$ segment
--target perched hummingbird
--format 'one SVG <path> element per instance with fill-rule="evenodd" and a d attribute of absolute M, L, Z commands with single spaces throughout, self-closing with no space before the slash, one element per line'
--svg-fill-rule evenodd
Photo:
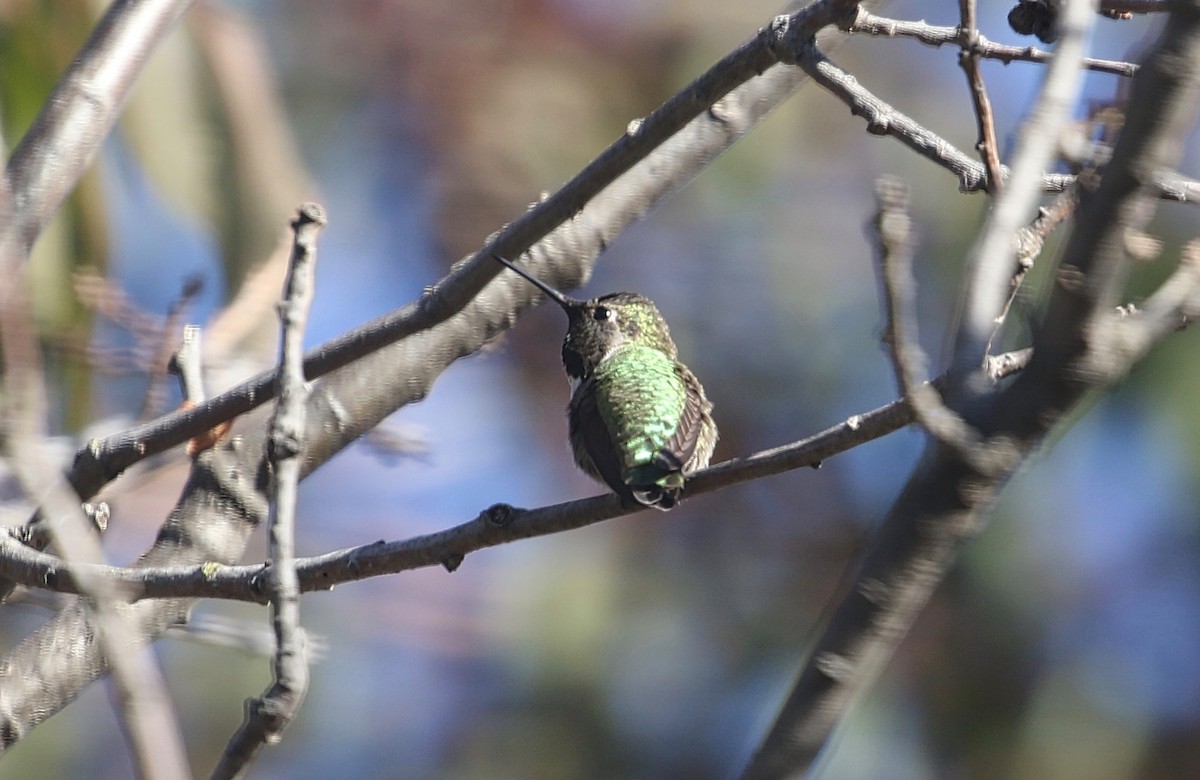
<path fill-rule="evenodd" d="M 618 292 L 587 301 L 572 299 L 498 255 L 492 257 L 538 287 L 567 313 L 568 327 L 562 349 L 563 365 L 573 388 L 568 408 L 569 433 L 575 461 L 584 472 L 610 486 L 629 506 L 634 502 L 664 511 L 676 506 L 687 474 L 708 466 L 718 435 L 710 404 L 697 377 L 677 359 L 677 352 L 666 323 L 652 301 L 636 293 Z"/>

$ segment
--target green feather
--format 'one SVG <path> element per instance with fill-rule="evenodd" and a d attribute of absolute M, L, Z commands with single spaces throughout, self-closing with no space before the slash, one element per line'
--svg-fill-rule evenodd
<path fill-rule="evenodd" d="M 676 361 L 660 350 L 638 345 L 629 345 L 622 348 L 600 364 L 594 375 L 597 388 L 597 409 L 615 445 L 623 479 L 628 484 L 649 484 L 663 476 L 663 469 L 658 465 L 661 452 L 676 433 L 684 410 L 687 388 L 678 370 Z"/>

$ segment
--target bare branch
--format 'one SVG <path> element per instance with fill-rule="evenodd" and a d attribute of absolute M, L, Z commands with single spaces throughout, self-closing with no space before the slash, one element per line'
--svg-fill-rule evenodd
<path fill-rule="evenodd" d="M 0 241 L 10 241 L 25 255 L 33 243 L 75 185 L 116 120 L 149 55 L 173 27 L 179 16 L 191 5 L 191 0 L 118 0 L 112 3 L 67 73 L 63 76 L 32 126 L 13 151 L 6 170 L 12 197 L 13 220 L 0 235 Z"/>
<path fill-rule="evenodd" d="M 876 16 L 860 9 L 859 16 L 848 32 L 885 37 L 907 37 L 933 47 L 949 45 L 962 46 L 960 28 L 949 26 L 934 26 L 922 21 L 897 20 Z M 1012 62 L 1027 62 L 1045 64 L 1052 60 L 1054 54 L 1032 47 L 1021 47 L 994 43 L 979 33 L 970 50 L 981 58 L 997 60 L 1007 65 Z M 1083 58 L 1084 69 L 1127 77 L 1133 77 L 1138 65 L 1128 62 L 1089 58 Z"/>
<path fill-rule="evenodd" d="M 976 147 L 980 154 L 986 168 L 988 189 L 993 196 L 998 195 L 1003 185 L 1003 172 L 1001 166 L 992 109 L 979 65 L 980 56 L 977 46 L 981 37 L 976 24 L 976 11 L 975 0 L 960 0 L 961 22 L 959 32 L 959 43 L 962 49 L 959 60 L 967 78 L 975 111 L 979 135 Z"/>
<path fill-rule="evenodd" d="M 1039 207 L 1038 214 L 1030 224 L 1019 231 L 1015 237 L 1016 253 L 1016 267 L 1009 282 L 1009 294 L 1000 313 L 996 318 L 994 327 L 985 347 L 985 353 L 990 354 L 995 340 L 1006 321 L 1026 276 L 1033 267 L 1044 246 L 1045 239 L 1068 217 L 1074 212 L 1078 199 L 1077 188 L 1073 187 L 1057 196 L 1048 207 Z"/>
<path fill-rule="evenodd" d="M 90 309 L 132 335 L 141 347 L 143 342 L 157 342 L 162 336 L 164 330 L 162 318 L 146 311 L 134 304 L 120 285 L 104 276 L 94 267 L 83 267 L 73 274 L 73 290 L 81 305 Z M 144 359 L 140 365 L 145 371 L 150 361 Z"/>
<path fill-rule="evenodd" d="M 1104 356 L 1104 361 L 1127 367 L 1134 365 L 1165 338 L 1183 329 L 1200 313 L 1200 239 L 1195 239 L 1183 247 L 1179 264 L 1174 273 L 1130 316 L 1122 317 L 1116 313 L 1100 319 L 1095 326 L 1103 335 L 1096 342 L 1106 350 L 1117 353 L 1118 357 Z M 1112 379 L 1119 379 L 1124 371 Z"/>
<path fill-rule="evenodd" d="M 33 521 L 17 528 L 0 529 L 0 533 L 6 533 L 22 544 L 39 551 L 44 550 L 48 547 L 52 540 L 49 522 L 45 516 L 40 515 Z M 99 533 L 103 533 L 107 528 L 108 522 L 111 516 L 111 509 L 105 501 L 94 504 L 86 503 L 82 505 L 83 512 L 87 518 L 92 529 Z"/>
<path fill-rule="evenodd" d="M 271 469 L 271 510 L 268 520 L 268 548 L 270 564 L 267 574 L 275 635 L 274 682 L 260 698 L 247 700 L 245 722 L 231 738 L 212 776 L 216 778 L 243 777 L 264 745 L 278 742 L 302 705 L 308 689 L 309 672 L 304 635 L 299 616 L 299 590 L 294 550 L 296 498 L 300 476 L 307 394 L 303 372 L 303 337 L 314 291 L 313 286 L 317 234 L 326 221 L 324 209 L 315 203 L 304 204 L 292 224 L 295 237 L 284 301 L 280 307 L 281 351 L 278 374 L 279 400 L 270 425 L 267 459 Z"/>
<path fill-rule="evenodd" d="M 519 509 L 503 504 L 485 509 L 477 518 L 445 531 L 395 542 L 378 542 L 296 561 L 302 592 L 327 589 L 343 583 L 429 566 L 457 566 L 468 553 L 508 542 L 579 528 L 640 510 L 624 507 L 614 493 L 533 509 Z M 818 467 L 827 458 L 910 425 L 916 419 L 908 402 L 902 399 L 854 417 L 814 435 L 787 445 L 717 464 L 689 476 L 685 494 L 690 497 L 800 468 Z M 266 602 L 268 598 L 266 565 L 221 565 L 207 561 L 190 567 L 154 568 L 94 567 L 94 574 L 111 579 L 136 598 L 204 597 Z M 49 555 L 24 548 L 0 534 L 0 575 L 22 583 L 34 583 L 61 592 L 75 592 L 75 567 Z M 993 382 L 1018 372 L 1031 360 L 1030 349 L 993 357 L 988 369 Z M 945 376 L 934 381 L 934 387 L 944 384 Z"/>
<path fill-rule="evenodd" d="M 1129 241 L 1140 236 L 1155 207 L 1149 172 L 1171 167 L 1179 159 L 1181 140 L 1194 122 L 1200 79 L 1190 69 L 1198 54 L 1190 49 L 1200 36 L 1191 23 L 1200 24 L 1200 8 L 1191 0 L 1179 3 L 1166 24 L 1162 44 L 1151 51 L 1132 87 L 1124 126 L 1114 149 L 1112 158 L 1094 191 L 1083 192 L 1074 230 L 1065 248 L 1044 321 L 1038 333 L 1038 346 L 1045 345 L 1047 353 L 1038 373 L 1050 373 L 1051 366 L 1066 367 L 1070 380 L 1058 384 L 1058 392 L 1070 397 L 1069 388 L 1080 382 L 1105 384 L 1126 373 L 1129 356 L 1114 351 L 1096 334 L 1110 332 L 1104 327 L 1121 297 L 1129 269 Z M 1186 261 L 1180 271 L 1188 274 Z"/>
<path fill-rule="evenodd" d="M 178 377 L 182 396 L 185 402 L 196 403 L 202 402 L 206 396 L 203 379 L 202 358 L 202 331 L 198 325 L 187 325 L 184 329 L 180 347 L 168 363 L 168 372 Z"/>
<path fill-rule="evenodd" d="M 979 437 L 958 415 L 946 408 L 937 390 L 922 379 L 926 371 L 927 359 L 920 347 L 915 331 L 914 310 L 915 282 L 912 273 L 912 246 L 911 223 L 908 213 L 908 188 L 900 180 L 884 176 L 876 184 L 877 213 L 874 225 L 879 251 L 878 259 L 883 283 L 885 310 L 885 342 L 888 346 L 898 387 L 902 397 L 908 399 L 917 421 L 934 437 L 958 451 L 964 457 L 973 457 Z"/>
<path fill-rule="evenodd" d="M 44 441 L 46 407 L 42 364 L 23 272 L 27 250 L 9 237 L 17 219 L 6 179 L 0 178 L 0 276 L 9 280 L 0 293 L 0 352 L 4 357 L 0 417 L 8 459 L 25 492 L 48 508 L 50 520 L 41 526 L 50 542 L 59 550 L 63 561 L 96 566 L 104 560 L 100 545 L 73 494 L 48 455 Z M 112 581 L 92 575 L 85 571 L 77 583 L 93 623 L 92 639 L 109 661 L 120 703 L 117 712 L 140 776 L 148 778 L 185 778 L 190 776 L 174 712 L 159 670 L 141 650 L 141 643 L 121 607 L 121 594 Z M 0 740 L 5 744 L 18 737 L 6 689 L 0 686 L 0 718 L 5 722 Z"/>
<path fill-rule="evenodd" d="M 479 278 L 461 266 L 441 285 L 417 303 L 376 324 L 411 330 L 414 334 L 323 378 L 309 400 L 308 427 L 304 473 L 308 473 L 398 408 L 424 395 L 435 378 L 453 361 L 478 349 L 530 307 L 535 297 L 527 285 L 498 281 L 478 291 Z M 622 230 L 705 167 L 796 88 L 805 76 L 794 68 L 772 67 L 727 94 L 608 186 L 527 253 L 534 273 L 561 287 L 584 278 L 593 258 Z M 229 564 L 241 558 L 249 534 L 266 516 L 262 431 L 255 430 L 198 454 L 182 497 L 151 548 L 136 564 L 143 569 Z M 53 651 L 88 631 L 87 614 L 73 608 L 52 620 L 8 653 L 3 661 L 13 673 L 6 691 L 10 706 L 0 731 L 15 739 L 65 705 L 104 670 L 103 658 L 90 648 L 64 655 Z M 94 441 L 77 456 L 70 480 L 80 493 L 92 492 L 139 458 L 166 448 L 260 402 L 274 391 L 254 380 L 239 387 L 241 397 L 205 407 L 201 412 L 177 414 L 105 441 Z M 129 610 L 146 638 L 154 639 L 170 626 L 185 620 L 193 599 L 177 598 L 135 603 Z M 313 354 L 305 369 L 311 379 L 314 370 L 391 340 L 377 329 L 371 336 L 359 330 Z M 798 32 L 821 23 L 820 15 L 842 6 L 821 1 L 808 9 L 794 26 Z M 529 221 L 518 221 L 504 234 L 511 238 L 533 235 Z M 559 200 L 553 208 L 564 209 L 571 202 Z M 439 318 L 438 325 L 422 330 L 425 324 Z M 19 553 L 39 554 L 21 547 Z"/>
<path fill-rule="evenodd" d="M 577 286 L 599 251 L 624 226 L 640 217 L 660 198 L 704 166 L 800 83 L 798 77 L 782 68 L 771 68 L 820 29 L 845 18 L 859 5 L 853 0 L 819 0 L 790 15 L 781 16 L 645 118 L 630 123 L 629 130 L 552 196 L 537 203 L 493 237 L 417 301 L 322 345 L 305 357 L 305 377 L 312 381 L 384 347 L 434 328 L 462 311 L 502 269 L 489 259 L 492 253 L 515 258 L 540 242 L 537 252 L 555 267 L 540 275 L 565 290 Z M 78 452 L 68 479 L 82 497 L 89 497 L 133 464 L 247 412 L 274 397 L 273 374 L 266 371 L 199 406 L 183 410 L 88 445 Z M 651 157 L 670 160 L 684 150 L 686 159 L 672 160 L 672 167 L 690 170 L 668 179 L 655 192 L 630 196 L 632 180 L 621 180 Z M 587 234 L 588 249 L 569 253 L 548 250 Z M 745 97 L 771 93 L 772 98 L 751 106 Z M 597 212 L 608 215 L 609 223 L 598 231 Z M 535 297 L 526 291 L 524 306 Z"/>
<path fill-rule="evenodd" d="M 959 188 L 963 193 L 986 190 L 987 178 L 984 166 L 956 148 L 950 143 L 866 90 L 855 78 L 838 67 L 814 46 L 804 52 L 798 63 L 816 81 L 849 106 L 853 115 L 866 119 L 868 133 L 875 135 L 890 135 L 917 153 L 955 174 L 959 181 Z M 1059 192 L 1069 186 L 1074 177 L 1058 174 L 1042 174 L 1041 185 L 1047 192 Z"/>
<path fill-rule="evenodd" d="M 202 331 L 198 326 L 190 325 L 185 327 L 181 346 L 169 362 L 168 371 L 176 375 L 180 381 L 183 398 L 181 408 L 190 408 L 204 401 L 207 397 L 204 383 L 203 366 Z M 190 439 L 186 449 L 188 455 L 193 457 L 198 453 L 214 446 L 228 435 L 232 427 L 232 421 L 227 421 Z"/>
<path fill-rule="evenodd" d="M 159 331 L 148 368 L 149 381 L 141 411 L 138 420 L 145 420 L 161 413 L 167 393 L 166 381 L 170 368 L 178 331 L 187 307 L 203 288 L 203 279 L 198 276 L 189 276 L 184 282 L 179 295 L 169 308 L 168 312 Z"/>
<path fill-rule="evenodd" d="M 1080 337 L 1080 331 L 1110 289 L 1121 257 L 1115 236 L 1139 224 L 1148 209 L 1132 209 L 1153 197 L 1153 177 L 1146 173 L 1174 165 L 1187 127 L 1182 117 L 1194 117 L 1200 94 L 1200 6 L 1194 1 L 1176 3 L 1163 35 L 1136 77 L 1128 116 L 1146 119 L 1126 125 L 1098 192 L 1084 200 L 1062 264 L 1086 265 L 1090 275 L 1067 289 L 1057 286 L 1028 370 L 1001 390 L 955 399 L 955 409 L 983 434 L 989 446 L 1009 446 L 1017 456 L 1002 473 L 980 473 L 953 451 L 934 441 L 868 549 L 854 584 L 830 618 L 772 728 L 743 776 L 751 780 L 799 776 L 814 758 L 854 699 L 872 682 L 966 542 L 984 528 L 1000 490 L 1021 462 L 1104 377 L 1098 372 L 1079 371 L 1077 360 L 1086 354 L 1088 340 Z M 1068 31 L 1092 12 L 1084 2 L 1064 5 Z M 1063 326 L 1076 334 L 1065 344 L 1056 337 Z M 993 282 L 1003 289 L 1009 268 Z M 1043 355 L 1042 343 L 1055 346 L 1055 354 Z M 1011 197 L 1016 188 L 1011 186 L 1002 197 Z"/>
<path fill-rule="evenodd" d="M 444 283 L 418 302 L 330 345 L 339 354 L 336 360 L 317 350 L 306 364 L 311 379 L 318 367 L 325 376 L 308 402 L 306 441 L 312 443 L 303 463 L 292 457 L 302 477 L 399 406 L 423 395 L 443 368 L 507 326 L 530 300 L 513 286 L 494 281 L 474 263 L 460 264 Z M 248 529 L 266 513 L 263 495 L 268 467 L 260 457 L 264 436 L 258 430 L 199 458 L 190 484 L 157 543 L 135 570 L 113 569 L 62 561 L 0 541 L 0 567 L 36 565 L 53 586 L 75 586 L 74 576 L 136 577 L 143 594 L 172 597 L 170 601 L 136 604 L 129 613 L 149 639 L 161 634 L 170 621 L 186 613 L 191 597 L 216 595 L 223 586 L 238 594 L 228 598 L 268 599 L 263 583 L 281 571 L 278 567 L 227 567 L 222 564 L 239 558 Z M 743 99 L 768 95 L 767 104 L 799 79 L 774 67 L 761 79 L 753 79 L 724 98 L 710 101 L 702 89 L 691 97 L 706 107 L 689 126 L 662 149 L 679 139 L 675 152 L 710 156 L 682 166 L 665 154 L 645 158 L 661 165 L 649 173 L 659 181 L 645 182 L 641 163 L 626 173 L 605 163 L 593 194 L 564 196 L 563 209 L 577 196 L 583 200 L 554 219 L 568 218 L 557 231 L 546 233 L 556 223 L 550 216 L 544 230 L 536 222 L 508 229 L 479 251 L 487 254 L 503 242 L 538 241 L 528 256 L 547 278 L 567 287 L 587 275 L 592 260 L 620 228 L 642 214 L 653 203 L 740 134 L 766 109 L 757 106 L 747 109 Z M 923 557 L 911 554 L 906 560 L 929 568 L 917 573 L 912 582 L 894 578 L 881 588 L 865 581 L 862 595 L 892 622 L 878 631 L 884 648 L 863 652 L 864 666 L 852 668 L 859 659 L 834 651 L 815 657 L 815 665 L 850 688 L 866 685 L 872 663 L 878 665 L 907 625 L 965 538 L 979 527 L 990 499 L 1008 476 L 987 474 L 952 447 L 935 447 L 932 469 L 941 469 L 939 488 L 953 487 L 952 507 L 934 506 L 939 494 L 914 480 L 914 485 L 893 511 L 895 527 L 913 535 L 906 545 L 934 539 L 933 552 Z M 484 512 L 477 520 L 438 534 L 388 545 L 374 545 L 302 561 L 297 588 L 310 589 L 421 565 L 459 566 L 465 554 L 479 547 L 580 525 L 613 516 L 613 497 L 599 497 L 561 506 L 565 514 L 553 515 L 554 507 L 528 511 L 499 505 Z M 241 404 L 248 409 L 273 396 L 274 390 L 255 384 L 255 379 L 238 389 L 242 394 L 219 415 L 214 404 L 194 414 L 181 413 L 104 442 L 93 442 L 79 457 L 92 460 L 72 473 L 72 483 L 86 494 L 146 455 L 156 453 L 232 417 L 229 410 Z M 52 692 L 29 693 L 35 686 L 23 681 L 21 690 L 11 694 L 21 713 L 11 717 L 4 707 L 5 726 L 17 720 L 26 728 L 51 713 L 104 668 L 104 660 L 88 647 L 54 669 L 65 671 Z M 785 461 L 812 466 L 816 445 L 811 439 L 767 456 L 718 466 L 698 474 L 689 486 L 691 494 L 714 488 L 706 480 L 720 480 L 727 472 L 748 480 L 756 469 L 775 468 Z M 32 650 L 44 651 L 72 630 L 77 637 L 89 630 L 88 615 L 80 608 L 57 619 L 4 660 L 19 669 L 44 669 L 31 663 Z M 770 62 L 797 56 L 810 32 L 807 17 L 796 16 L 768 27 L 752 44 L 764 39 Z M 1154 311 L 1187 310 L 1193 295 L 1183 285 L 1163 287 Z M 1169 174 L 1154 173 L 1160 194 L 1173 194 L 1184 200 L 1196 198 L 1195 184 Z M 1010 369 L 1017 358 L 989 357 L 984 350 L 964 372 L 975 372 L 980 360 L 986 361 L 987 375 L 995 377 Z M 861 433 L 862 419 L 833 428 L 819 446 L 832 447 L 835 435 L 851 438 Z M 998 183 L 1004 174 L 996 159 L 994 170 L 968 159 L 981 184 Z M 1009 432 L 988 415 L 951 407 L 975 426 L 982 415 L 1002 440 Z M 364 375 L 398 389 L 390 398 L 366 390 Z M 828 20 L 843 20 L 846 4 L 818 3 Z M 911 389 L 921 371 L 904 371 L 899 357 L 896 364 L 902 381 Z M 903 285 L 895 277 L 892 292 L 896 310 L 904 310 Z M 708 142 L 687 147 L 682 136 L 693 130 Z M 152 592 L 157 574 L 171 579 L 161 592 Z M 646 132 L 645 123 L 634 123 L 627 138 L 635 138 Z M 1032 447 L 1041 436 L 1025 436 L 1020 445 Z M 1051 179 L 1040 170 L 1033 173 L 1046 185 Z M 1068 186 L 1073 177 L 1055 177 L 1060 186 Z M 931 527 L 915 534 L 910 522 Z M 356 367 L 347 364 L 372 352 Z M 1093 317 L 1097 333 L 1105 323 Z M 275 603 L 283 602 L 276 582 Z M 906 405 L 894 405 L 912 418 Z M 930 133 L 932 144 L 945 141 Z M 351 398 L 349 408 L 339 402 Z"/>
<path fill-rule="evenodd" d="M 1082 83 L 1081 65 L 1088 35 L 1095 18 L 1095 3 L 1077 0 L 1063 5 L 1059 17 L 1060 40 L 1037 100 L 1020 131 L 1010 179 L 1004 193 L 996 201 L 982 232 L 978 245 L 968 265 L 970 278 L 963 316 L 956 339 L 953 365 L 964 370 L 979 365 L 998 317 L 1004 307 L 1006 283 L 1011 274 L 1016 247 L 1012 239 L 1034 210 L 1041 189 L 1039 179 L 1057 156 L 1061 135 L 1070 117 L 1070 112 Z"/>

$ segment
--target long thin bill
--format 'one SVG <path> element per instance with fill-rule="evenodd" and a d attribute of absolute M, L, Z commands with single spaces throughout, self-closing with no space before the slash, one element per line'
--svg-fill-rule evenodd
<path fill-rule="evenodd" d="M 580 303 L 569 298 L 554 288 L 515 265 L 511 262 L 493 252 L 492 257 L 503 265 L 515 272 L 537 287 L 564 309 L 568 309 Z"/>

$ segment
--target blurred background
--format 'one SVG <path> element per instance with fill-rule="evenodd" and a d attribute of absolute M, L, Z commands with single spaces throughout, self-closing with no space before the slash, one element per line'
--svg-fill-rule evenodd
<path fill-rule="evenodd" d="M 461 0 L 258 1 L 197 4 L 154 60 L 92 171 L 34 251 L 35 297 L 63 458 L 88 436 L 114 431 L 180 402 L 160 370 L 182 321 L 204 324 L 212 394 L 268 364 L 274 354 L 280 242 L 296 204 L 316 198 L 328 208 L 308 343 L 315 345 L 409 301 L 544 191 L 553 191 L 621 133 L 779 12 L 774 0 Z M 430 569 L 357 583 L 303 598 L 303 621 L 324 646 L 301 717 L 257 765 L 255 777 L 558 778 L 725 778 L 743 766 L 782 701 L 831 598 L 920 455 L 921 436 L 908 429 L 807 469 L 692 499 L 670 515 L 646 514 L 471 554 L 455 574 Z M 822 761 L 824 778 L 1171 778 L 1200 776 L 1200 565 L 1200 413 L 1195 331 L 1178 335 L 1028 465 Z M 873 138 L 838 100 L 809 85 L 683 191 L 612 243 L 582 295 L 634 289 L 655 299 L 716 408 L 719 460 L 790 442 L 894 399 L 866 226 L 876 176 L 892 172 L 913 186 L 922 338 L 937 366 L 985 198 L 958 194 L 954 177 L 889 140 Z M 599 492 L 572 464 L 566 439 L 561 313 L 542 306 L 484 352 L 454 364 L 424 402 L 402 410 L 380 432 L 344 452 L 302 484 L 298 536 L 302 555 L 442 530 L 499 501 L 532 507 Z M 0 1 L 0 112 L 11 149 L 85 38 L 102 4 L 80 0 Z M 197 773 L 205 775 L 271 672 L 265 655 L 170 638 L 157 644 Z M 971 154 L 976 129 L 957 53 L 902 40 L 850 40 L 832 56 L 872 90 Z M 0 764 L 0 777 L 124 778 L 132 770 L 103 684 L 16 745 Z M 105 544 L 112 562 L 130 562 L 147 547 L 182 486 L 188 464 L 178 451 L 130 473 L 106 491 L 114 513 Z M 1041 79 L 1040 66 L 983 62 L 1005 153 Z M 1139 269 L 1129 294 L 1135 301 L 1166 275 L 1198 222 L 1188 206 L 1163 205 L 1154 226 L 1164 257 Z M 1136 59 L 1162 21 L 1097 21 L 1093 56 Z M 195 611 L 209 641 L 223 628 L 268 630 L 265 608 L 205 602 Z M 0 643 L 7 649 L 48 618 L 44 606 L 23 603 L 0 610 Z M 957 3 L 891 3 L 887 15 L 956 25 Z M 981 0 L 980 30 L 996 42 L 1030 45 L 1007 29 L 1007 3 Z M 1013 317 L 1011 345 L 1020 346 L 1043 291 L 1035 271 Z M 1086 100 L 1098 106 L 1118 94 L 1116 76 L 1090 75 Z M 1194 147 L 1183 170 L 1199 174 Z"/>

